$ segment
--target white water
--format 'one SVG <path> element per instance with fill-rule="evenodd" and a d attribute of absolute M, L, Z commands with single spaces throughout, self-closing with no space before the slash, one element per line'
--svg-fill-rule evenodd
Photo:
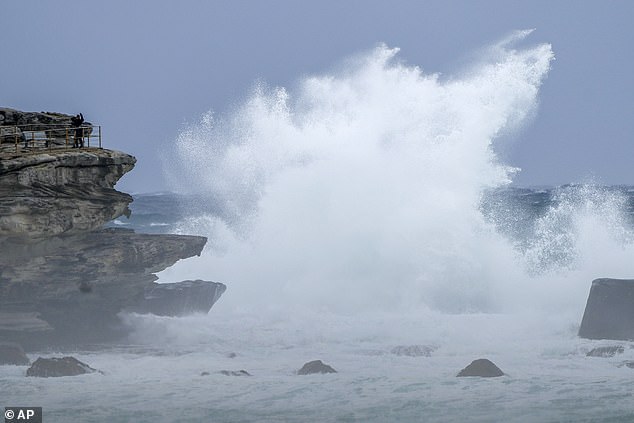
<path fill-rule="evenodd" d="M 65 411 L 86 421 L 174 421 L 183 416 L 194 421 L 579 421 L 609 417 L 626 422 L 634 416 L 630 369 L 616 365 L 634 355 L 634 348 L 613 359 L 589 359 L 583 354 L 598 343 L 575 338 L 591 280 L 597 277 L 632 277 L 632 234 L 623 217 L 623 198 L 589 186 L 561 191 L 559 203 L 538 220 L 523 244 L 498 232 L 495 224 L 504 220 L 503 211 L 493 222 L 485 220 L 479 207 L 484 189 L 506 186 L 516 171 L 500 162 L 493 148 L 535 117 L 539 90 L 554 57 L 549 45 L 514 48 L 530 31 L 519 32 L 485 51 L 474 67 L 451 76 L 430 74 L 398 60 L 397 50 L 382 46 L 351 59 L 327 75 L 305 78 L 291 91 L 259 84 L 245 103 L 219 118 L 210 112 L 180 134 L 168 164 L 174 191 L 202 194 L 211 210 L 181 223 L 181 232 L 209 236 L 209 243 L 201 257 L 183 261 L 160 275 L 163 282 L 200 278 L 225 282 L 229 288 L 208 316 L 180 318 L 126 317 L 136 329 L 133 339 L 140 347 L 77 356 L 107 374 L 60 380 L 24 380 L 22 368 L 6 373 L 0 390 L 11 404 L 43 405 L 52 421 L 64 421 Z M 473 359 L 488 356 L 509 375 L 495 380 L 455 379 L 455 374 Z M 293 374 L 304 362 L 320 358 L 340 371 L 335 375 L 301 377 Z M 399 357 L 388 353 L 393 346 L 413 344 L 438 347 L 431 357 Z M 247 369 L 254 377 L 232 378 L 216 374 L 220 369 Z"/>
<path fill-rule="evenodd" d="M 514 50 L 513 45 L 532 31 L 520 31 L 484 51 L 481 62 L 455 76 L 442 77 L 398 61 L 398 50 L 382 46 L 347 61 L 336 73 L 302 79 L 294 92 L 258 85 L 249 99 L 232 113 L 216 119 L 211 112 L 179 135 L 169 168 L 176 192 L 192 192 L 205 195 L 214 211 L 183 223 L 182 232 L 208 235 L 210 242 L 203 258 L 181 263 L 161 275 L 163 281 L 203 276 L 228 283 L 229 288 L 219 307 L 264 308 L 308 308 L 344 314 L 372 311 L 435 310 L 445 312 L 507 312 L 526 309 L 555 310 L 580 316 L 590 281 L 598 276 L 627 277 L 631 267 L 627 259 L 633 248 L 624 237 L 627 227 L 621 215 L 622 198 L 590 189 L 575 191 L 538 223 L 529 251 L 519 251 L 484 219 L 479 207 L 483 190 L 508 185 L 515 170 L 499 162 L 493 147 L 495 142 L 502 142 L 535 115 L 539 89 L 554 57 L 549 44 Z"/>

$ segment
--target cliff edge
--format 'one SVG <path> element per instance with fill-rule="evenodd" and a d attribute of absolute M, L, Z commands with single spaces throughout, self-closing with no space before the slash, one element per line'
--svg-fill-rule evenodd
<path fill-rule="evenodd" d="M 68 138 L 71 116 L 58 113 L 21 112 L 0 107 L 0 339 L 17 342 L 27 349 L 99 343 L 122 339 L 129 331 L 118 315 L 123 311 L 175 316 L 199 312 L 206 313 L 227 287 L 220 283 L 198 280 L 165 285 L 156 284 L 156 274 L 180 260 L 201 254 L 207 239 L 199 236 L 163 234 L 138 234 L 131 230 L 104 228 L 105 224 L 122 215 L 130 215 L 128 206 L 133 200 L 131 196 L 113 189 L 117 181 L 134 167 L 137 159 L 126 153 L 94 147 L 69 147 Z M 92 126 L 84 126 L 82 134 L 90 133 Z"/>

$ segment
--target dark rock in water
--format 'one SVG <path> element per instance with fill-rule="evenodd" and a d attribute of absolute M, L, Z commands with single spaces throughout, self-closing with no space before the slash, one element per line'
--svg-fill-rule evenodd
<path fill-rule="evenodd" d="M 591 357 L 612 357 L 618 354 L 622 354 L 624 351 L 624 347 L 619 345 L 612 346 L 598 347 L 593 349 L 586 354 L 586 356 Z"/>
<path fill-rule="evenodd" d="M 39 357 L 26 372 L 26 376 L 43 377 L 51 377 L 74 376 L 83 374 L 96 372 L 97 370 L 78 360 L 73 357 L 51 358 L 45 358 Z"/>
<path fill-rule="evenodd" d="M 401 345 L 394 347 L 390 352 L 398 356 L 423 357 L 430 357 L 432 352 L 434 352 L 437 348 L 432 346 L 418 345 Z"/>
<path fill-rule="evenodd" d="M 237 354 L 235 352 L 231 352 L 227 354 L 226 357 L 229 358 L 236 358 L 237 356 Z"/>
<path fill-rule="evenodd" d="M 634 340 L 634 280 L 604 278 L 593 280 L 578 335 L 583 338 L 596 339 Z"/>
<path fill-rule="evenodd" d="M 460 371 L 457 377 L 467 377 L 471 376 L 480 377 L 497 377 L 505 375 L 494 363 L 487 359 L 477 359 Z"/>
<path fill-rule="evenodd" d="M 247 371 L 243 370 L 233 371 L 226 370 L 222 370 L 218 373 L 228 376 L 252 376 Z"/>
<path fill-rule="evenodd" d="M 309 362 L 305 363 L 302 368 L 297 371 L 298 375 L 320 374 L 333 373 L 337 373 L 337 371 L 329 365 L 325 364 L 320 360 L 316 360 Z"/>
<path fill-rule="evenodd" d="M 634 361 L 627 361 L 623 363 L 626 367 L 634 369 Z"/>
<path fill-rule="evenodd" d="M 144 298 L 137 304 L 128 308 L 127 311 L 143 314 L 148 313 L 163 316 L 180 316 L 198 313 L 208 313 L 210 309 L 226 289 L 225 285 L 220 283 L 198 280 L 192 281 L 190 280 L 177 283 L 153 284 L 145 290 Z"/>
<path fill-rule="evenodd" d="M 201 372 L 200 376 L 209 376 L 210 374 L 209 372 L 205 371 L 203 372 Z"/>
<path fill-rule="evenodd" d="M 31 365 L 30 360 L 29 360 L 21 346 L 15 343 L 0 343 L 0 365 Z"/>

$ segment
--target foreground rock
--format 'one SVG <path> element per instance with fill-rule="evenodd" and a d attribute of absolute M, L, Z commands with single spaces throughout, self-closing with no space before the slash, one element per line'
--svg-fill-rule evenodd
<path fill-rule="evenodd" d="M 337 373 L 337 371 L 329 365 L 325 364 L 320 360 L 316 360 L 309 362 L 305 363 L 302 368 L 298 370 L 297 375 L 323 374 L 332 373 Z"/>
<path fill-rule="evenodd" d="M 634 340 L 634 280 L 604 278 L 593 280 L 578 335 L 583 338 L 595 339 Z"/>
<path fill-rule="evenodd" d="M 43 358 L 39 357 L 32 365 L 29 369 L 27 369 L 26 375 L 34 377 L 53 377 L 74 376 L 84 374 L 97 372 L 97 370 L 78 360 L 73 357 L 51 358 Z"/>
<path fill-rule="evenodd" d="M 226 289 L 224 284 L 208 281 L 196 280 L 194 281 L 185 281 L 177 283 L 153 284 L 145 289 L 144 298 L 135 305 L 127 308 L 126 311 L 134 312 L 142 314 L 151 314 L 163 316 L 181 316 L 199 313 L 208 313 L 213 304 L 219 299 Z"/>
<path fill-rule="evenodd" d="M 585 356 L 592 357 L 612 357 L 618 354 L 622 354 L 624 351 L 624 347 L 619 345 L 615 346 L 598 347 L 591 350 Z"/>
<path fill-rule="evenodd" d="M 477 359 L 463 369 L 458 373 L 457 377 L 495 377 L 504 376 L 504 373 L 493 363 L 487 359 Z"/>
<path fill-rule="evenodd" d="M 0 343 L 0 365 L 29 365 L 31 364 L 29 359 L 20 345 L 13 343 Z"/>

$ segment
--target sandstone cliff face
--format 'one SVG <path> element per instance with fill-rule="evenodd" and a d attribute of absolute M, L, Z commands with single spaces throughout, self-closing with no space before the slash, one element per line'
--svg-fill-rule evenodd
<path fill-rule="evenodd" d="M 0 338 L 18 342 L 28 349 L 44 346 L 104 342 L 124 336 L 126 332 L 117 314 L 126 308 L 135 309 L 139 304 L 143 304 L 145 291 L 155 286 L 156 274 L 179 260 L 201 254 L 207 238 L 194 236 L 137 234 L 130 230 L 104 229 L 81 234 L 51 237 L 34 242 L 0 239 L 0 330 Z"/>
<path fill-rule="evenodd" d="M 199 236 L 137 234 L 130 230 L 102 228 L 108 222 L 129 212 L 132 196 L 113 189 L 118 180 L 135 166 L 136 158 L 125 153 L 97 148 L 68 148 L 66 143 L 49 142 L 57 129 L 50 130 L 48 125 L 68 125 L 72 116 L 54 113 L 32 113 L 0 108 L 0 339 L 18 342 L 28 349 L 105 342 L 120 338 L 129 332 L 118 316 L 123 310 L 166 315 L 176 315 L 208 311 L 226 288 L 223 284 L 204 281 L 187 281 L 164 287 L 156 285 L 157 274 L 177 261 L 200 254 L 207 240 Z M 12 137 L 2 139 L 8 125 L 25 125 L 19 131 L 48 131 L 49 143 L 44 147 L 34 143 L 17 147 Z"/>
<path fill-rule="evenodd" d="M 122 176 L 133 168 L 136 160 L 133 156 L 115 151 L 100 149 L 70 150 L 60 149 L 45 151 L 39 154 L 2 155 L 0 161 L 0 236 L 11 236 L 35 238 L 46 237 L 66 233 L 78 233 L 97 229 L 113 219 L 129 212 L 128 205 L 133 199 L 130 195 L 116 191 L 113 187 Z"/>

